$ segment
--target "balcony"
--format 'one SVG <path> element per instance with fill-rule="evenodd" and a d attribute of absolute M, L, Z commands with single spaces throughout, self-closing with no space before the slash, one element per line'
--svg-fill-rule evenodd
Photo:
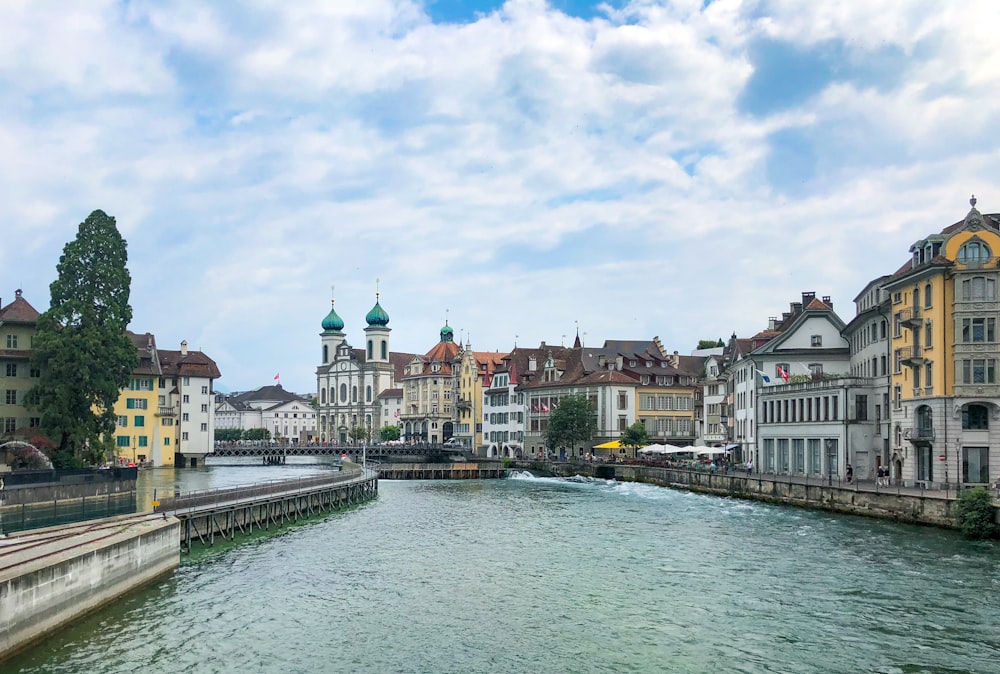
<path fill-rule="evenodd" d="M 905 440 L 908 440 L 916 444 L 929 443 L 935 439 L 935 429 L 932 427 L 911 427 L 903 430 L 903 436 Z"/>
<path fill-rule="evenodd" d="M 466 397 L 457 397 L 456 400 L 456 407 L 461 410 L 467 409 L 471 409 L 472 407 L 471 399 Z"/>
<path fill-rule="evenodd" d="M 921 328 L 923 324 L 923 320 L 920 312 L 920 308 L 915 306 L 916 307 L 906 308 L 899 312 L 902 326 L 913 329 L 917 329 Z"/>
<path fill-rule="evenodd" d="M 921 347 L 917 346 L 899 348 L 900 356 L 900 362 L 904 365 L 914 367 L 918 367 L 924 365 L 927 359 L 923 357 Z"/>
<path fill-rule="evenodd" d="M 176 417 L 178 413 L 176 406 L 159 406 L 155 415 L 158 417 Z"/>

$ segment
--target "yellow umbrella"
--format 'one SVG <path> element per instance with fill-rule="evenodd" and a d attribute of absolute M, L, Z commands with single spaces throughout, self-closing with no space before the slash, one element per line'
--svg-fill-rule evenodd
<path fill-rule="evenodd" d="M 592 448 L 594 449 L 617 449 L 621 448 L 621 442 L 616 440 L 597 445 Z"/>

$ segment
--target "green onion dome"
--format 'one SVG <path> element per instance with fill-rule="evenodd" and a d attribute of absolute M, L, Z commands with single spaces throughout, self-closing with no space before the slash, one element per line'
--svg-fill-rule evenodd
<path fill-rule="evenodd" d="M 331 309 L 328 315 L 322 320 L 322 327 L 324 331 L 341 331 L 345 325 L 343 320 L 338 315 L 333 307 L 333 300 L 331 300 Z"/>
<path fill-rule="evenodd" d="M 389 321 L 389 316 L 381 306 L 378 300 L 378 293 L 376 293 L 376 305 L 370 310 L 366 316 L 366 321 L 369 326 L 378 326 L 383 327 L 387 325 Z"/>
<path fill-rule="evenodd" d="M 440 330 L 440 341 L 445 342 L 453 342 L 453 329 L 446 323 L 444 327 Z"/>

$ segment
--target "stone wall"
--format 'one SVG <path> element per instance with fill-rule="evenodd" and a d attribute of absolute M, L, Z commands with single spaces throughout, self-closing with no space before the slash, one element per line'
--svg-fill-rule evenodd
<path fill-rule="evenodd" d="M 29 555 L 23 563 L 0 569 L 0 658 L 7 656 L 66 624 L 171 571 L 179 565 L 179 521 L 174 518 L 151 517 L 140 525 L 124 528 L 112 536 L 89 539 L 79 545 L 68 539 L 63 550 L 38 558 Z"/>
<path fill-rule="evenodd" d="M 546 466 L 553 474 L 566 477 L 579 474 L 620 480 L 650 483 L 668 487 L 779 504 L 790 505 L 951 528 L 960 527 L 950 509 L 955 500 L 911 493 L 897 493 L 890 490 L 878 492 L 857 491 L 852 488 L 814 484 L 806 485 L 793 482 L 756 477 L 749 478 L 741 474 L 725 474 L 646 466 L 571 464 L 551 463 Z M 1000 522 L 1000 508 L 997 509 L 997 521 Z M 613 468 L 613 476 L 609 474 L 609 468 Z"/>

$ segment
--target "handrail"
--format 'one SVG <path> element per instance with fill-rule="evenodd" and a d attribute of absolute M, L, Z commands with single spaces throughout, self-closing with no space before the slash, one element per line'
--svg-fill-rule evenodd
<path fill-rule="evenodd" d="M 274 480 L 242 486 L 207 490 L 199 490 L 159 501 L 159 505 L 153 507 L 154 512 L 166 512 L 195 507 L 268 495 L 349 481 L 366 474 L 366 471 L 355 470 L 282 480 Z"/>

